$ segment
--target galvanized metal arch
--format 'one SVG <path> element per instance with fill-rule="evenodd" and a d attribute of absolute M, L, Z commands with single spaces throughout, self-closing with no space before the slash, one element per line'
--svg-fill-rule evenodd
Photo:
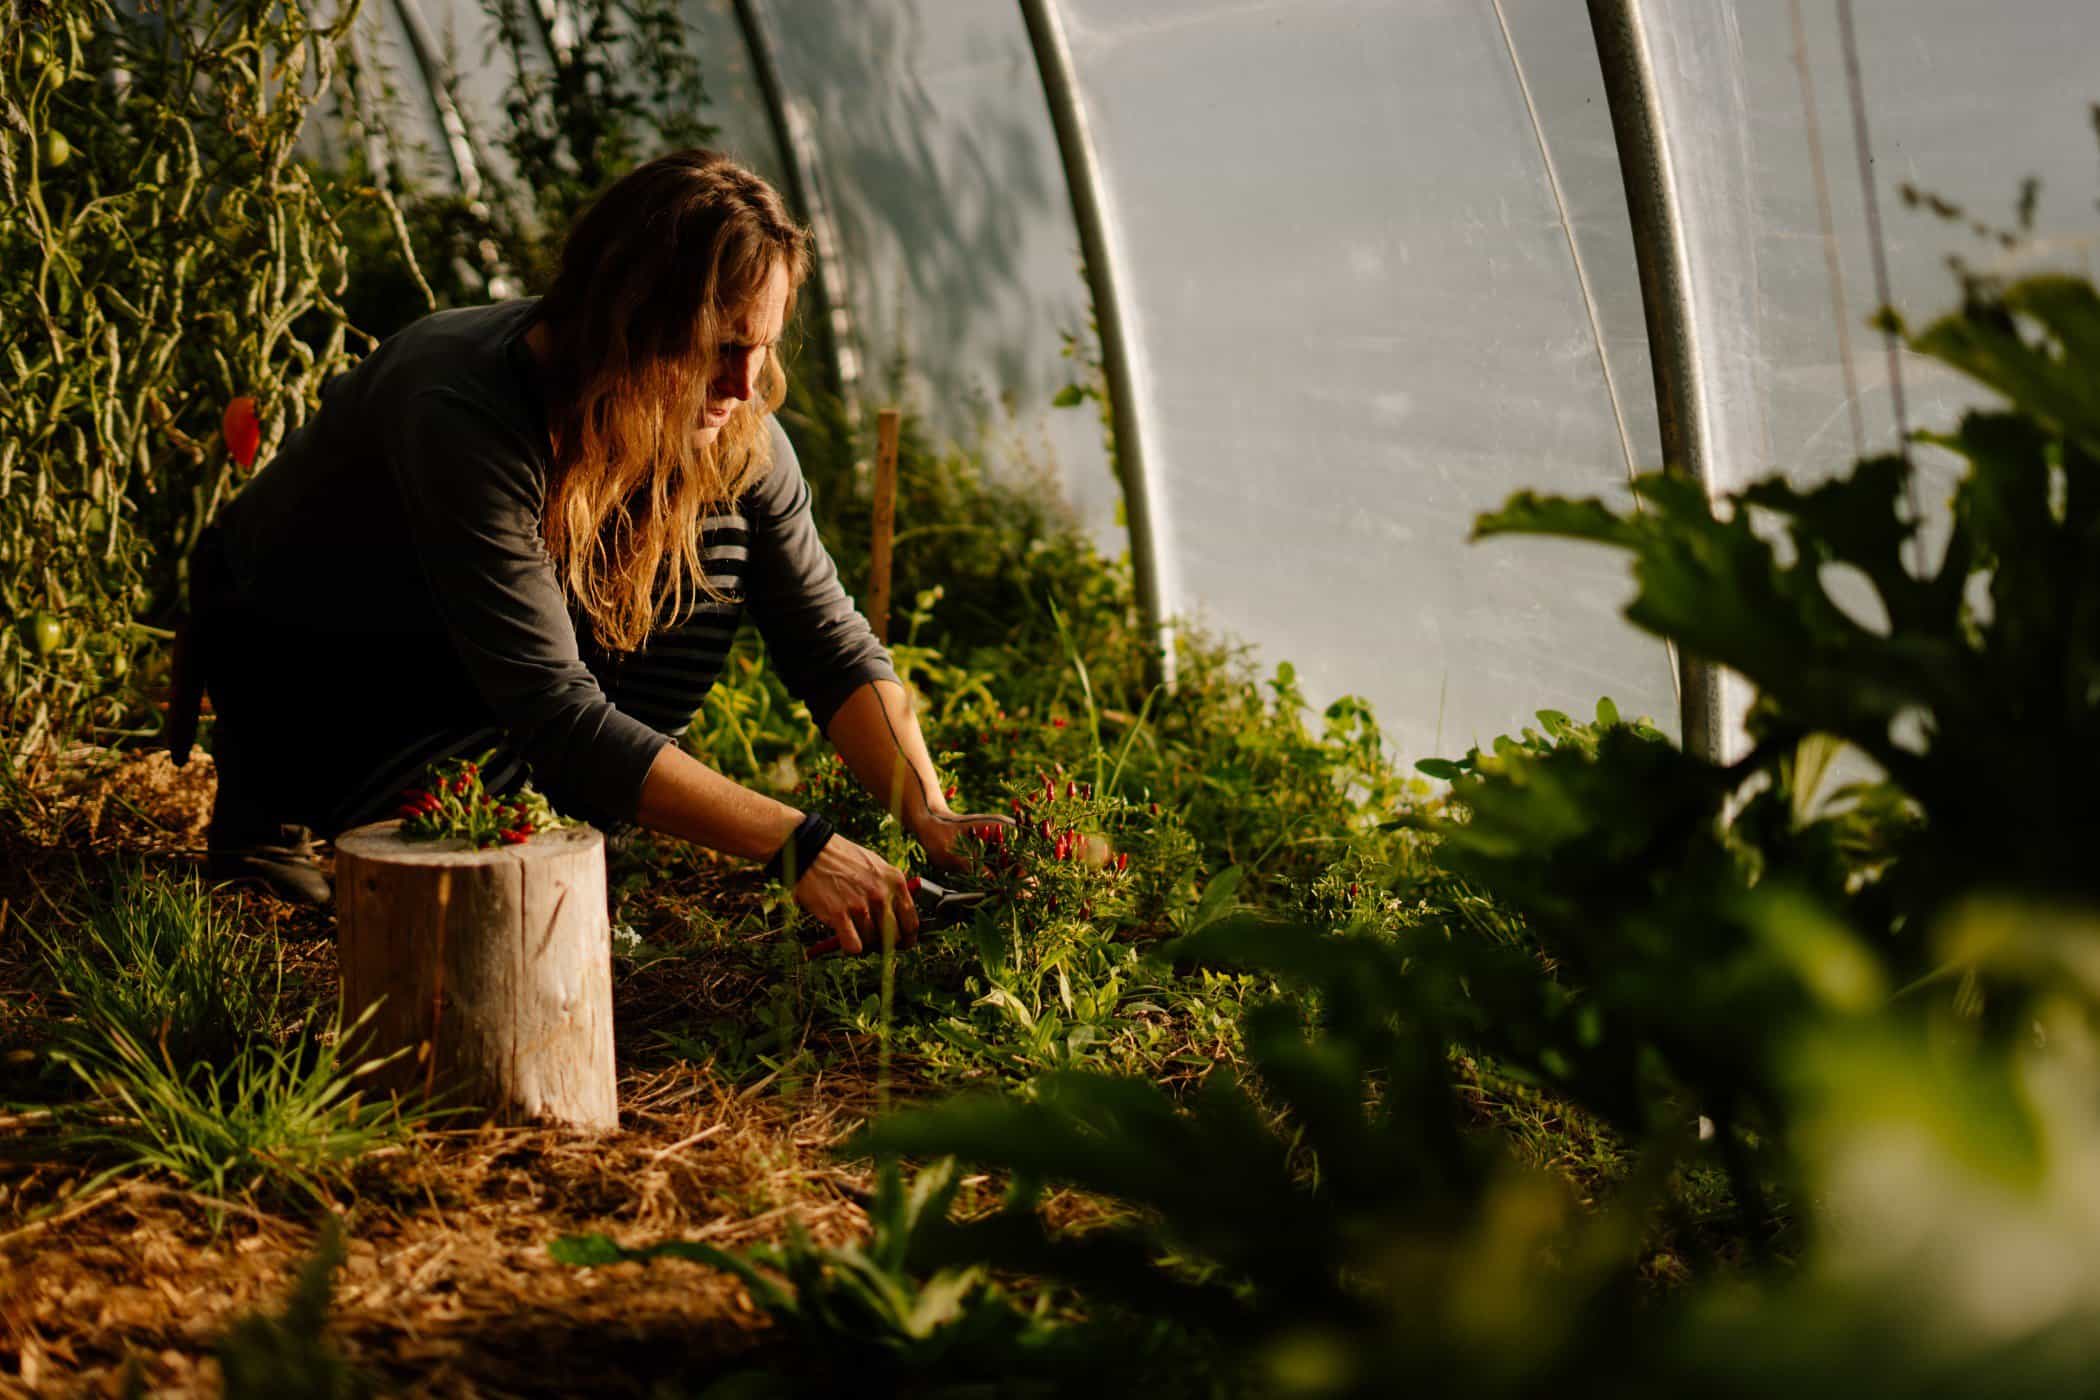
<path fill-rule="evenodd" d="M 1019 0 L 1052 120 L 1081 245 L 1108 387 L 1117 472 L 1122 486 L 1135 592 L 1149 633 L 1159 641 L 1158 681 L 1172 685 L 1175 667 L 1169 625 L 1176 600 L 1161 553 L 1163 535 L 1147 463 L 1141 378 L 1121 292 L 1103 182 L 1075 76 L 1069 46 L 1055 0 Z"/>
<path fill-rule="evenodd" d="M 1627 196 L 1651 356 L 1663 458 L 1667 471 L 1681 472 L 1700 482 L 1713 502 L 1734 485 L 1732 470 L 1741 461 L 1714 399 L 1724 389 L 1715 381 L 1709 318 L 1694 274 L 1681 175 L 1671 151 L 1654 41 L 1641 0 L 1587 0 Z M 1677 654 L 1684 748 L 1717 762 L 1731 762 L 1749 749 L 1741 720 L 1752 694 L 1747 682 L 1724 668 Z"/>

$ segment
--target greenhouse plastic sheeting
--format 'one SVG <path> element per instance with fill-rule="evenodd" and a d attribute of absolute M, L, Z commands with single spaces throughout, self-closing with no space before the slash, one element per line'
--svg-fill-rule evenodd
<path fill-rule="evenodd" d="M 1628 457 L 1653 464 L 1652 410 L 1621 428 L 1598 337 L 1637 337 L 1640 312 L 1608 117 L 1583 9 L 1574 5 L 1283 0 L 1225 5 L 1184 0 L 1068 0 L 1060 6 L 1102 169 L 1144 401 L 1166 605 L 1256 642 L 1267 660 L 1292 660 L 1316 700 L 1351 691 L 1369 696 L 1402 754 L 1458 751 L 1526 722 L 1536 707 L 1580 709 L 1605 694 L 1674 728 L 1676 705 L 1666 649 L 1618 617 L 1631 589 L 1624 559 L 1590 547 L 1528 539 L 1467 544 L 1474 517 L 1525 487 L 1626 500 Z M 1644 367 L 1615 375 L 1619 401 L 1653 396 Z M 1586 298 L 1576 252 L 1605 279 Z M 1617 304 L 1608 319 L 1592 314 L 1604 295 Z"/>
<path fill-rule="evenodd" d="M 790 101 L 801 107 L 814 141 L 820 182 L 841 244 L 867 405 L 900 398 L 920 411 L 939 436 L 973 446 L 988 429 L 998 456 L 1020 455 L 1054 467 L 1082 518 L 1118 550 L 1113 483 L 1098 419 L 1090 407 L 1052 411 L 1054 394 L 1084 373 L 1061 355 L 1061 334 L 1088 335 L 1088 300 L 1068 195 L 1034 60 L 1017 6 L 976 0 L 896 0 L 850 5 L 831 0 L 768 0 L 758 6 Z"/>
<path fill-rule="evenodd" d="M 1473 519 L 1520 488 L 1625 499 L 1628 474 L 1658 465 L 1656 406 L 1623 182 L 1586 5 L 1556 0 L 1055 0 L 1099 170 L 1107 241 L 1126 321 L 1166 608 L 1254 643 L 1264 662 L 1293 660 L 1311 698 L 1369 696 L 1402 754 L 1449 753 L 1523 723 L 1535 707 L 1581 709 L 1600 694 L 1676 728 L 1674 678 L 1666 650 L 1617 616 L 1632 589 L 1623 556 L 1534 539 L 1466 543 Z M 1060 332 L 1084 332 L 1089 308 L 1059 152 L 1018 4 L 1002 0 L 751 0 L 800 148 L 780 150 L 732 0 L 684 0 L 726 145 L 778 180 L 794 166 L 822 199 L 865 409 L 901 394 L 943 439 L 1001 441 L 1052 461 L 1084 518 L 1115 548 L 1114 495 L 1093 410 L 1048 407 L 1075 368 L 1060 356 Z M 1837 11 L 1831 0 L 1803 0 L 1809 94 L 1804 94 L 1789 4 L 1728 0 L 1629 0 L 1643 31 L 1689 274 L 1681 316 L 1698 352 L 1704 464 L 1720 490 L 1777 469 L 1809 481 L 1841 468 L 1861 445 L 1883 451 L 1896 441 L 1885 347 L 1865 323 L 1876 297 Z M 2017 22 L 1966 0 L 1856 0 L 1860 59 L 1895 303 L 1917 324 L 1953 300 L 1947 253 L 1996 269 L 2004 253 L 1900 201 L 1906 180 L 2006 224 L 2025 175 L 2041 178 L 2039 258 L 2087 272 L 2094 229 L 2090 54 L 2100 51 L 2100 7 L 2078 0 L 2027 0 Z M 446 143 L 399 18 L 413 7 L 459 70 L 459 107 L 490 160 L 506 72 L 487 62 L 480 0 L 375 0 L 371 31 L 435 157 Z M 1965 381 L 1904 354 L 1909 425 L 1944 428 L 1974 398 Z M 1821 143 L 1843 299 L 1829 276 L 1810 137 Z M 1926 449 L 1922 507 L 1943 513 L 1948 464 Z"/>
<path fill-rule="evenodd" d="M 2087 107 L 2099 95 L 2090 60 L 2100 49 L 2100 7 L 2083 0 L 2029 0 L 2016 17 L 1962 0 L 1860 0 L 1856 7 L 1858 48 L 1893 301 L 1915 326 L 1959 300 L 1946 258 L 1958 253 L 1980 270 L 2007 270 L 2011 256 L 1966 228 L 1903 205 L 1905 183 L 1952 200 L 1991 226 L 2012 226 L 2022 178 L 2041 179 L 2037 246 L 2021 259 L 2090 273 L 2096 155 Z M 1834 285 L 1827 271 L 1810 152 L 1810 127 L 1787 6 L 1672 0 L 1647 5 L 1650 29 L 1673 61 L 1659 64 L 1665 120 L 1684 161 L 1726 170 L 1732 178 L 1686 191 L 1696 221 L 1691 254 L 1703 266 L 1726 269 L 1748 293 L 1720 327 L 1749 397 L 1732 420 L 1721 484 L 1734 485 L 1776 469 L 1810 480 L 1837 470 L 1854 456 Z M 1884 341 L 1864 324 L 1876 304 L 1872 255 L 1836 11 L 1828 3 L 1803 6 L 1815 125 L 1827 169 L 1846 329 L 1867 451 L 1890 451 L 1897 440 Z M 1905 351 L 1900 361 L 1910 426 L 1947 427 L 1977 399 L 1970 382 Z M 1934 501 L 1944 496 L 1944 479 L 1927 489 Z"/>
<path fill-rule="evenodd" d="M 1642 0 L 1642 15 L 1688 248 L 1693 334 L 1704 371 L 1696 388 L 1712 430 L 1705 461 L 1712 487 L 1724 491 L 1777 471 L 1806 484 L 1843 469 L 1861 447 L 1870 454 L 1895 450 L 1898 438 L 1886 342 L 1864 323 L 1877 303 L 1873 253 L 1837 8 L 1805 3 L 1799 48 L 1788 6 L 1712 0 Z M 2019 8 L 2019 22 L 1961 0 L 1859 0 L 1855 7 L 1857 48 L 1892 302 L 1917 327 L 1959 300 L 1949 254 L 1988 272 L 2050 266 L 2091 274 L 2095 148 L 2087 108 L 2096 94 L 2089 57 L 2100 48 L 2100 8 L 2080 0 L 2037 0 Z M 1897 357 L 1909 428 L 1947 429 L 1982 397 L 1972 382 L 1905 350 Z M 2011 226 L 2023 178 L 2042 181 L 2035 241 L 2017 258 L 1967 228 L 1904 206 L 1905 184 L 1952 201 L 1991 226 Z M 1917 504 L 1925 521 L 1926 559 L 1937 559 L 1955 465 L 1947 453 L 1920 447 Z M 1865 589 L 1833 577 L 1833 593 L 1871 624 L 1880 619 Z M 1811 151 L 1821 149 L 1831 214 L 1826 239 Z M 1751 697 L 1735 682 L 1722 703 L 1737 718 Z"/>

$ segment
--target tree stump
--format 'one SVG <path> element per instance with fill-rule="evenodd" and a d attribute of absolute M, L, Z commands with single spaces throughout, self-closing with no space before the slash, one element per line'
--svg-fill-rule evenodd
<path fill-rule="evenodd" d="M 337 837 L 335 888 L 344 1026 L 377 1001 L 378 1007 L 357 1040 L 355 1062 L 406 1050 L 373 1078 L 380 1087 L 423 1092 L 449 1103 L 478 1107 L 500 1122 L 550 1121 L 593 1132 L 617 1128 L 608 909 L 603 837 L 588 826 L 545 832 L 522 844 L 479 850 L 462 841 L 409 841 L 398 835 L 398 820 L 358 827 Z"/>

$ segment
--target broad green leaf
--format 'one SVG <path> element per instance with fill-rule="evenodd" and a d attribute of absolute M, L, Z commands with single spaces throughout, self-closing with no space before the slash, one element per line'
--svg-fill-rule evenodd
<path fill-rule="evenodd" d="M 1205 884 L 1189 923 L 1190 929 L 1201 929 L 1221 916 L 1231 908 L 1236 894 L 1244 878 L 1244 872 L 1239 866 L 1231 866 L 1215 875 Z"/>

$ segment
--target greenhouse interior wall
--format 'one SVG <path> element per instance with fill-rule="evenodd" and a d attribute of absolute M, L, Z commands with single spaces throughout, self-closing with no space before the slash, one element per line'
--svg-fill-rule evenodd
<path fill-rule="evenodd" d="M 1562 541 L 1467 542 L 1474 517 L 1525 488 L 1627 501 L 1631 476 L 1662 467 L 1660 391 L 1692 429 L 1683 461 L 1715 494 L 1776 471 L 1803 482 L 1899 444 L 1900 428 L 1949 427 L 1974 391 L 1868 326 L 1882 293 L 1916 323 L 1955 301 L 1949 253 L 1991 270 L 1997 245 L 1905 203 L 1911 185 L 2004 226 L 2028 177 L 2040 180 L 2034 238 L 2022 253 L 2089 274 L 2094 217 L 2089 57 L 2100 48 L 2100 8 L 2085 0 L 2025 0 L 2019 25 L 1967 0 L 1856 0 L 1852 74 L 1837 6 L 1751 0 L 1050 0 L 1034 5 L 985 0 L 687 0 L 722 144 L 797 192 L 817 235 L 837 373 L 861 406 L 902 402 L 940 438 L 1046 464 L 1103 546 L 1150 560 L 1157 610 L 1249 641 L 1264 662 L 1292 661 L 1310 699 L 1366 696 L 1401 755 L 1449 754 L 1525 724 L 1539 706 L 1578 710 L 1603 695 L 1676 731 L 1685 679 L 1663 645 L 1620 617 L 1633 586 L 1617 556 Z M 363 41 L 396 86 L 435 177 L 470 183 L 490 160 L 504 84 L 477 0 L 385 0 L 368 6 Z M 1678 260 L 1674 294 L 1644 291 L 1610 80 L 1640 100 L 1666 229 L 1639 232 Z M 1113 456 L 1093 406 L 1052 407 L 1084 368 L 1062 353 L 1068 337 L 1092 352 L 1096 288 L 1112 288 L 1120 334 L 1106 367 L 1128 395 Z M 1105 266 L 1088 267 L 1068 171 L 1089 171 Z M 1924 446 L 1923 517 L 1944 519 L 1948 464 Z M 1667 326 L 1689 375 L 1656 374 L 1649 338 Z M 1047 91 L 1043 32 L 1059 37 L 1071 88 Z M 1082 162 L 1052 120 L 1058 98 L 1078 115 Z M 1628 38 L 1618 58 L 1603 57 L 1593 27 L 1610 22 Z M 535 0 L 559 33 L 560 0 Z"/>

